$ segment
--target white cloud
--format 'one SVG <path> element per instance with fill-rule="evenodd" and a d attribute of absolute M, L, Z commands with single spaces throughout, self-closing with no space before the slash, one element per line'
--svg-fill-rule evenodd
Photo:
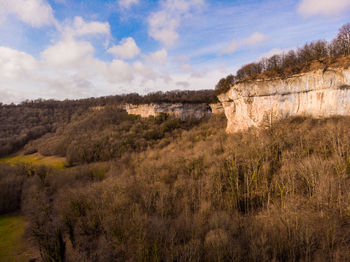
<path fill-rule="evenodd" d="M 177 87 L 188 89 L 186 88 L 190 87 L 190 83 L 186 81 L 178 81 L 180 82 L 176 82 L 176 86 L 179 86 Z"/>
<path fill-rule="evenodd" d="M 133 80 L 134 76 L 132 71 L 132 67 L 127 63 L 121 60 L 117 59 L 113 60 L 109 67 L 108 75 L 108 79 L 113 83 L 118 83 L 129 82 Z"/>
<path fill-rule="evenodd" d="M 77 16 L 72 20 L 68 20 L 62 25 L 58 24 L 57 28 L 60 34 L 63 39 L 70 39 L 92 37 L 104 37 L 105 39 L 104 46 L 106 49 L 109 45 L 112 35 L 110 29 L 110 25 L 108 22 L 90 21 L 85 21 L 81 16 Z"/>
<path fill-rule="evenodd" d="M 40 54 L 37 58 L 27 53 L 6 47 L 0 47 L 0 102 L 19 102 L 25 99 L 47 98 L 63 99 L 67 98 L 72 99 L 85 97 L 98 96 L 134 92 L 144 93 L 159 90 L 167 91 L 180 88 L 199 89 L 213 87 L 222 74 L 216 71 L 200 76 L 194 76 L 190 66 L 188 57 L 182 56 L 176 58 L 176 68 L 168 61 L 173 61 L 164 47 L 152 53 L 143 56 L 140 49 L 131 37 L 123 39 L 116 45 L 106 51 L 115 55 L 114 60 L 110 62 L 97 58 L 95 54 L 95 49 L 92 43 L 96 44 L 96 40 L 85 36 L 102 36 L 111 39 L 110 24 L 96 21 L 87 21 L 80 17 L 76 17 L 72 20 L 67 20 L 60 26 L 55 20 L 59 39 L 55 38 Z M 202 1 L 193 1 L 167 0 L 162 3 L 162 9 L 175 20 L 173 29 L 175 34 L 183 19 L 196 7 L 201 5 Z M 125 59 L 132 59 L 138 56 L 139 60 L 135 61 L 125 61 Z M 38 2 L 45 3 L 47 2 L 36 0 Z M 175 70 L 177 74 L 170 73 Z M 186 71 L 180 71 L 180 67 Z"/>
<path fill-rule="evenodd" d="M 7 103 L 39 98 L 72 99 L 95 96 L 99 96 L 132 92 L 137 92 L 144 94 L 148 92 L 160 90 L 165 91 L 177 89 L 200 89 L 213 88 L 220 77 L 229 73 L 218 70 L 208 70 L 206 74 L 195 76 L 189 72 L 175 73 L 170 74 L 165 66 L 161 67 L 145 64 L 141 61 L 135 61 L 132 65 L 119 59 L 115 59 L 111 62 L 105 62 L 95 57 L 93 48 L 88 42 L 80 41 L 71 38 L 62 40 L 43 51 L 39 59 L 36 59 L 30 55 L 10 48 L 0 47 L 0 102 Z M 164 53 L 163 49 L 159 54 Z"/>
<path fill-rule="evenodd" d="M 288 53 L 288 51 L 292 50 L 292 48 L 288 49 L 284 49 L 274 48 L 276 49 L 272 49 L 267 52 L 260 55 L 257 59 L 259 60 L 263 58 L 267 58 L 271 57 L 275 55 L 280 55 L 284 53 Z"/>
<path fill-rule="evenodd" d="M 167 46 L 173 45 L 179 37 L 177 30 L 181 22 L 185 17 L 190 15 L 192 11 L 196 10 L 204 5 L 204 0 L 167 0 L 162 2 L 160 10 L 151 14 L 148 19 L 149 29 L 149 35 L 156 40 Z"/>
<path fill-rule="evenodd" d="M 54 98 L 58 99 L 71 98 L 78 98 L 111 94 L 121 93 L 122 85 L 126 83 L 130 84 L 135 77 L 142 78 L 148 77 L 146 73 L 146 66 L 143 73 L 134 71 L 132 66 L 121 60 L 114 60 L 111 62 L 105 62 L 94 57 L 94 50 L 90 43 L 71 39 L 65 39 L 49 47 L 41 53 L 40 59 L 36 59 L 26 53 L 9 48 L 4 47 L 0 47 L 0 101 L 8 103 L 11 102 L 19 102 L 25 99 L 46 98 Z"/>
<path fill-rule="evenodd" d="M 268 37 L 258 32 L 253 33 L 250 37 L 246 38 L 248 39 L 243 40 L 243 44 L 252 45 L 254 45 L 262 42 L 267 41 Z"/>
<path fill-rule="evenodd" d="M 16 79 L 22 76 L 28 71 L 32 71 L 37 69 L 37 62 L 32 56 L 20 51 L 14 50 L 10 48 L 0 46 L 0 69 L 1 75 L 5 78 L 9 78 Z"/>
<path fill-rule="evenodd" d="M 147 56 L 147 58 L 151 63 L 164 64 L 167 62 L 168 54 L 166 50 L 167 49 L 161 49 Z"/>
<path fill-rule="evenodd" d="M 139 4 L 139 0 L 119 0 L 118 3 L 118 4 L 121 8 L 128 9 L 133 5 L 135 5 Z"/>
<path fill-rule="evenodd" d="M 149 80 L 155 80 L 156 78 L 156 74 L 150 67 L 146 66 L 141 62 L 140 61 L 136 61 L 135 63 L 134 61 L 133 67 L 134 71 L 144 77 L 146 81 Z"/>
<path fill-rule="evenodd" d="M 70 37 L 69 37 L 49 47 L 40 54 L 43 60 L 52 65 L 61 66 L 78 66 L 78 64 L 84 63 L 84 58 L 90 57 L 93 55 L 94 49 L 92 45 L 88 42 L 82 41 L 77 41 Z"/>
<path fill-rule="evenodd" d="M 178 18 L 173 18 L 169 17 L 169 14 L 165 11 L 159 11 L 161 12 L 153 13 L 149 18 L 149 33 L 151 37 L 158 41 L 167 46 L 170 46 L 174 44 L 174 43 L 178 38 L 178 34 L 176 30 L 179 25 L 179 21 L 180 22 Z"/>
<path fill-rule="evenodd" d="M 257 32 L 255 32 L 250 36 L 240 41 L 232 41 L 229 45 L 222 49 L 221 53 L 224 54 L 230 54 L 237 50 L 237 49 L 248 46 L 249 47 L 254 46 L 261 43 L 266 42 L 268 39 L 268 37 L 261 33 Z"/>
<path fill-rule="evenodd" d="M 182 70 L 186 72 L 193 72 L 193 69 L 190 64 L 182 64 L 181 67 Z"/>
<path fill-rule="evenodd" d="M 188 56 L 184 55 L 182 55 L 175 57 L 173 60 L 174 62 L 180 64 L 187 63 L 191 60 L 190 59 Z"/>
<path fill-rule="evenodd" d="M 49 4 L 46 0 L 0 0 L 1 11 L 0 14 L 1 15 L 0 20 L 5 19 L 7 15 L 12 14 L 16 16 L 20 20 L 34 27 L 39 27 L 51 25 L 56 23 L 51 6 Z"/>
<path fill-rule="evenodd" d="M 140 55 L 140 50 L 139 48 L 132 37 L 127 37 L 129 38 L 125 38 L 121 41 L 119 45 L 111 47 L 112 48 L 108 49 L 108 52 L 119 58 L 126 59 L 130 59 L 135 58 L 139 53 Z"/>
<path fill-rule="evenodd" d="M 76 17 L 74 18 L 73 29 L 73 34 L 77 36 L 90 35 L 98 34 L 105 35 L 110 35 L 110 26 L 108 22 L 103 22 L 105 23 L 95 21 L 89 22 L 85 22 L 82 17 Z"/>
<path fill-rule="evenodd" d="M 350 0 L 301 0 L 300 5 L 299 3 L 298 9 L 299 13 L 307 17 L 317 15 L 331 16 L 348 11 L 350 8 Z"/>

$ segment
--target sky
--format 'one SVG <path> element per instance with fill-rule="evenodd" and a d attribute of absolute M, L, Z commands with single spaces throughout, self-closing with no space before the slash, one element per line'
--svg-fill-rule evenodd
<path fill-rule="evenodd" d="M 307 42 L 315 40 L 330 40 L 335 37 L 339 28 L 344 24 L 350 22 L 350 0 L 153 0 L 0 0 L 0 103 L 17 103 L 29 99 L 73 99 L 130 93 L 136 92 L 142 94 L 156 91 L 213 89 L 219 80 L 229 74 L 233 74 L 243 65 L 277 53 L 300 47 Z"/>

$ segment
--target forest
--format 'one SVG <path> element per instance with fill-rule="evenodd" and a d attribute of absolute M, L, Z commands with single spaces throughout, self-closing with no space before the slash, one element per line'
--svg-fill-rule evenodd
<path fill-rule="evenodd" d="M 39 253 L 42 261 L 190 261 L 295 261 L 299 260 L 320 261 L 345 261 L 349 256 L 350 238 L 347 232 L 350 221 L 348 200 L 350 196 L 350 141 L 349 137 L 350 119 L 345 117 L 318 120 L 306 118 L 288 119 L 275 123 L 267 129 L 253 129 L 247 132 L 230 135 L 225 133 L 226 118 L 220 114 L 187 126 L 179 125 L 162 137 L 158 137 L 144 147 L 133 147 L 108 161 L 86 158 L 87 153 L 78 154 L 73 158 L 68 157 L 66 167 L 59 169 L 48 166 L 23 163 L 0 165 L 0 214 L 20 212 L 28 222 L 27 239 Z M 98 113 L 98 118 L 108 119 L 112 113 L 105 110 Z M 150 125 L 159 125 L 155 121 L 163 121 L 161 125 L 170 120 L 148 119 Z M 82 139 L 78 145 L 93 150 L 88 140 L 82 145 Z M 84 127 L 90 129 L 91 125 L 78 123 L 82 136 Z M 132 127 L 141 124 L 131 120 L 127 124 Z M 106 143 L 103 148 L 114 148 Z M 121 129 L 119 136 L 128 131 Z M 119 118 L 119 112 L 115 112 L 115 119 Z"/>
<path fill-rule="evenodd" d="M 161 103 L 210 103 L 217 102 L 217 98 L 214 94 L 213 90 L 185 91 L 174 90 L 176 91 L 156 92 L 142 96 L 138 94 L 130 94 L 75 100 L 68 100 L 62 101 L 38 99 L 25 101 L 18 105 L 11 104 L 7 105 L 0 104 L 0 157 L 8 155 L 19 150 L 30 141 L 38 138 L 46 134 L 54 133 L 60 127 L 65 126 L 71 122 L 73 116 L 78 118 L 92 108 L 100 106 L 119 111 L 125 103 L 138 104 Z M 119 115 L 125 118 L 125 111 Z M 104 123 L 100 119 L 100 127 Z M 153 132 L 162 132 L 162 130 L 157 130 Z M 107 120 L 112 122 L 112 119 Z"/>

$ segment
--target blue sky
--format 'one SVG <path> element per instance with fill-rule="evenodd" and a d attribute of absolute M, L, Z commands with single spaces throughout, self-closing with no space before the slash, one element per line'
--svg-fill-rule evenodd
<path fill-rule="evenodd" d="M 135 92 L 143 94 L 154 91 L 166 91 L 176 89 L 213 89 L 220 78 L 236 71 L 241 65 L 257 60 L 261 57 L 270 55 L 301 46 L 307 42 L 320 39 L 330 40 L 336 36 L 339 27 L 350 21 L 350 0 L 236 0 L 232 1 L 196 0 L 101 0 L 0 0 L 0 102 L 7 103 L 39 98 L 69 99 Z"/>

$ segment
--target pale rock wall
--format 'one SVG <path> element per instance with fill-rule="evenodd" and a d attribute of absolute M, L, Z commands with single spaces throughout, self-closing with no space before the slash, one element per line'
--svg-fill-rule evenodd
<path fill-rule="evenodd" d="M 227 132 L 232 133 L 248 129 L 250 127 L 256 127 L 281 119 L 292 116 L 309 116 L 317 118 L 334 116 L 339 115 L 343 116 L 350 115 L 350 69 L 330 68 L 326 70 L 319 70 L 297 75 L 284 79 L 263 80 L 244 82 L 236 84 L 226 93 L 219 95 L 219 99 L 222 103 L 227 119 Z"/>
<path fill-rule="evenodd" d="M 96 106 L 95 107 L 91 107 L 89 108 L 93 111 L 100 111 L 104 110 L 104 106 Z"/>
<path fill-rule="evenodd" d="M 125 108 L 124 104 L 114 104 L 112 105 L 108 105 L 107 107 L 111 109 L 119 110 L 121 110 L 119 109 L 124 110 L 124 106 Z M 106 106 L 93 106 L 95 107 L 90 107 L 90 110 L 97 112 L 100 111 L 105 110 Z"/>
<path fill-rule="evenodd" d="M 162 103 L 160 104 L 152 103 L 150 104 L 139 104 L 141 105 L 127 104 L 125 106 L 125 110 L 130 114 L 139 115 L 142 117 L 156 116 L 162 113 L 165 113 L 180 119 L 195 118 L 199 119 L 211 115 L 211 110 L 208 104 L 203 104 L 205 103 L 200 104 L 178 103 Z"/>
<path fill-rule="evenodd" d="M 217 103 L 213 103 L 209 104 L 210 108 L 211 108 L 212 114 L 217 115 L 215 114 L 220 114 L 224 113 L 224 109 L 222 105 L 223 104 L 219 102 Z"/>

